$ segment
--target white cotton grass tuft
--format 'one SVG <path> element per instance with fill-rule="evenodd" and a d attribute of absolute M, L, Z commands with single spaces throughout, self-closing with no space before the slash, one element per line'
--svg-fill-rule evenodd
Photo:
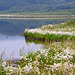
<path fill-rule="evenodd" d="M 65 75 L 69 73 L 69 75 L 72 73 L 72 74 L 75 72 L 73 72 L 75 69 L 75 65 L 74 60 L 75 50 L 74 41 L 67 41 L 65 42 L 54 42 L 49 44 L 49 46 L 47 43 L 47 47 L 46 50 L 44 46 L 44 49 L 41 49 L 37 51 L 33 52 L 31 52 L 27 55 L 20 56 L 20 65 L 16 66 L 18 67 L 8 66 L 4 66 L 4 70 L 8 73 L 6 74 L 11 73 L 15 73 L 16 75 L 20 74 L 19 75 L 23 74 L 22 73 L 26 75 L 28 74 L 30 75 L 30 74 L 34 75 L 38 74 L 37 75 L 43 74 L 42 75 L 46 74 L 48 75 L 52 75 L 51 72 L 54 74 L 60 75 L 56 73 L 60 72 L 59 73 L 62 71 L 62 73 L 65 73 L 62 75 L 66 74 Z"/>
<path fill-rule="evenodd" d="M 2 64 L 3 67 L 7 66 L 6 65 L 6 61 L 3 61 Z"/>
<path fill-rule="evenodd" d="M 58 31 L 52 30 L 45 30 L 47 29 L 43 30 L 39 28 L 34 28 L 36 29 L 27 29 L 24 31 L 29 33 L 30 32 L 35 33 L 46 34 L 47 33 L 51 34 L 55 34 L 58 35 L 56 34 L 65 35 L 75 35 L 75 31 L 69 32 L 64 31 L 66 32 L 62 31 Z"/>

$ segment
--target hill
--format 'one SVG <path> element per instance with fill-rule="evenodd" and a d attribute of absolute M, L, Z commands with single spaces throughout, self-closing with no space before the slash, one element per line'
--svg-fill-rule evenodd
<path fill-rule="evenodd" d="M 18 13 L 29 12 L 33 12 L 31 13 L 36 12 L 48 12 L 59 11 L 63 11 L 64 13 L 64 11 L 68 12 L 72 12 L 73 15 L 75 11 L 75 0 L 0 0 L 0 13 Z"/>

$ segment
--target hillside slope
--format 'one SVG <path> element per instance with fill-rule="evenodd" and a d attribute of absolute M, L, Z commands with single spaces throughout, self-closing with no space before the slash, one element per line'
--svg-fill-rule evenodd
<path fill-rule="evenodd" d="M 75 11 L 75 0 L 0 0 L 0 12 L 9 13 L 15 13 L 19 12 L 17 13 L 26 12 L 46 12 L 55 11 L 64 10 L 62 11 L 68 10 L 69 12 L 74 11 Z"/>

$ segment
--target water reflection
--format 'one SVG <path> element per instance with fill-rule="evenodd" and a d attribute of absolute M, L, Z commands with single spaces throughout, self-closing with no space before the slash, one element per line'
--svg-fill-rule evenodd
<path fill-rule="evenodd" d="M 1 35 L 0 38 L 0 52 L 1 54 L 4 50 L 6 55 L 4 55 L 8 57 L 6 58 L 10 58 L 10 56 L 14 53 L 13 59 L 14 58 L 19 58 L 20 54 L 20 50 L 26 53 L 26 54 L 31 51 L 37 51 L 38 49 L 42 49 L 43 47 L 43 45 L 41 44 L 36 44 L 32 42 L 33 43 L 26 43 L 25 37 L 21 36 L 11 36 L 13 37 L 9 36 L 8 37 L 7 39 L 6 36 L 2 35 L 4 36 Z"/>
<path fill-rule="evenodd" d="M 22 36 L 19 36 L 17 35 L 23 34 L 25 29 L 28 28 L 34 28 L 39 27 L 43 25 L 52 24 L 60 23 L 68 20 L 15 20 L 17 19 L 13 20 L 15 19 L 12 20 L 8 19 L 10 20 L 4 19 L 6 20 L 1 20 L 0 18 L 0 55 L 4 50 L 6 55 L 5 56 L 5 57 L 10 58 L 10 56 L 14 54 L 13 58 L 19 58 L 20 54 L 20 51 L 24 52 L 22 53 L 27 53 L 31 51 L 37 51 L 38 49 L 42 49 L 43 48 L 43 44 L 39 42 L 37 45 L 37 42 L 33 41 L 35 42 L 29 40 L 24 40 L 26 39 Z M 31 43 L 28 42 L 30 41 Z M 16 34 L 17 36 L 15 36 Z"/>
<path fill-rule="evenodd" d="M 0 18 L 0 34 L 3 33 L 1 34 L 10 35 L 18 35 L 23 34 L 25 29 L 28 28 L 34 28 L 39 27 L 43 25 L 52 24 L 60 23 L 65 21 L 67 20 L 13 20 L 15 19 L 11 20 L 10 19 L 8 20 L 1 20 Z"/>

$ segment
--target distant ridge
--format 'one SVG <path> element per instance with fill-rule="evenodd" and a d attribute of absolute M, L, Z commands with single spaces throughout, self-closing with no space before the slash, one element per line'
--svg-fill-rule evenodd
<path fill-rule="evenodd" d="M 0 0 L 0 13 L 18 13 L 29 12 L 33 12 L 31 13 L 36 12 L 49 12 L 58 11 L 62 11 L 73 12 L 74 15 L 75 9 L 75 0 Z"/>

